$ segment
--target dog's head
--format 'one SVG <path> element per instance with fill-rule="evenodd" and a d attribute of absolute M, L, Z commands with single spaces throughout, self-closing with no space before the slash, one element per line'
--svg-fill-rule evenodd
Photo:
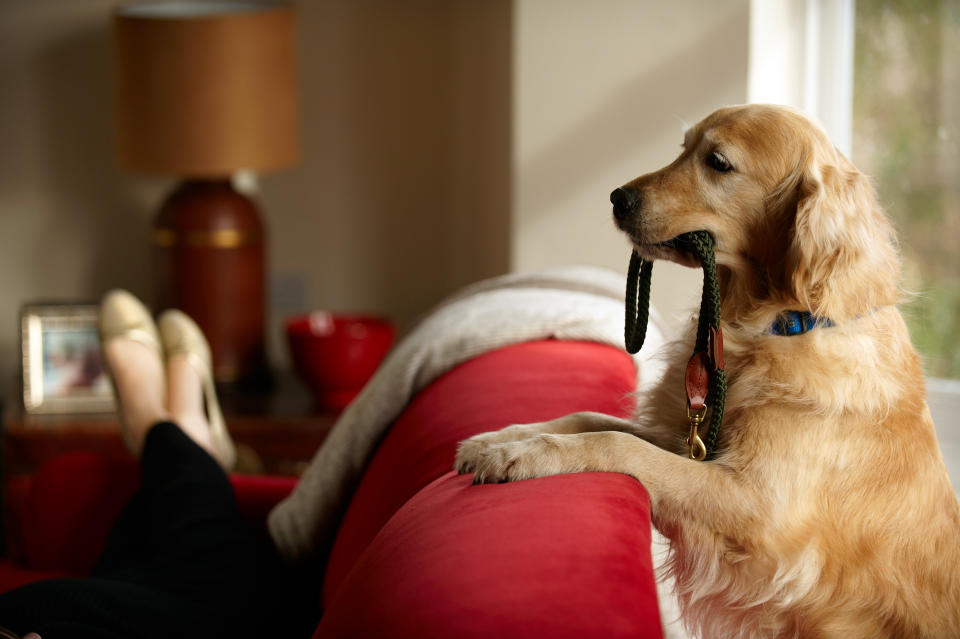
<path fill-rule="evenodd" d="M 720 109 L 686 132 L 681 155 L 664 169 L 639 177 L 610 194 L 616 225 L 629 236 L 639 254 L 648 259 L 665 259 L 696 267 L 695 259 L 671 247 L 670 240 L 685 232 L 707 230 L 715 237 L 717 261 L 725 284 L 725 301 L 732 296 L 743 314 L 788 310 L 806 310 L 839 320 L 864 314 L 879 306 L 895 303 L 898 295 L 899 263 L 892 227 L 878 205 L 871 183 L 834 147 L 820 127 L 795 110 L 771 105 L 750 105 Z"/>

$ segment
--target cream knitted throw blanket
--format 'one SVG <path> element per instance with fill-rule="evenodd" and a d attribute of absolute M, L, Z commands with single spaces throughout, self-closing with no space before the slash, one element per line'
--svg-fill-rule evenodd
<path fill-rule="evenodd" d="M 439 305 L 392 352 L 358 397 L 348 406 L 313 459 L 291 495 L 276 506 L 268 516 L 268 526 L 277 550 L 288 560 L 314 558 L 325 561 L 346 507 L 371 457 L 390 426 L 417 392 L 454 366 L 481 354 L 511 344 L 550 338 L 598 342 L 624 348 L 624 278 L 622 274 L 594 267 L 561 267 L 526 275 L 508 275 L 472 285 Z M 651 317 L 645 352 L 655 352 L 663 340 L 655 317 Z"/>

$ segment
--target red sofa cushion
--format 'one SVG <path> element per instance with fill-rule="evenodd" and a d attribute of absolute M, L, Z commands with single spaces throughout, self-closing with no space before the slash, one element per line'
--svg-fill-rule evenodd
<path fill-rule="evenodd" d="M 594 473 L 555 476 L 503 485 L 472 486 L 470 478 L 450 473 L 429 485 L 404 505 L 379 533 L 338 590 L 315 633 L 314 638 L 347 637 L 526 639 L 532 637 L 587 639 L 591 637 L 660 638 L 661 630 L 650 556 L 649 504 L 642 485 L 625 475 Z"/>
<path fill-rule="evenodd" d="M 90 452 L 72 452 L 60 456 L 43 465 L 33 476 L 19 515 L 25 563 L 32 569 L 43 571 L 61 571 L 75 575 L 86 575 L 97 562 L 114 521 L 136 490 L 139 483 L 139 468 L 133 460 L 111 459 Z"/>
<path fill-rule="evenodd" d="M 624 475 L 588 472 L 493 486 L 471 486 L 471 478 L 450 472 L 457 442 L 467 437 L 511 424 L 542 421 L 585 409 L 623 416 L 632 410 L 636 373 L 632 359 L 619 349 L 594 343 L 542 341 L 503 348 L 472 359 L 447 373 L 418 394 L 384 439 L 357 489 L 338 535 L 329 561 L 324 590 L 325 612 L 315 638 L 370 636 L 413 637 L 661 637 L 650 555 L 649 500 L 640 483 Z"/>
<path fill-rule="evenodd" d="M 578 411 L 594 411 L 626 416 L 633 410 L 636 370 L 632 360 L 624 351 L 596 343 L 546 340 L 501 348 L 465 362 L 434 381 L 414 398 L 383 440 L 359 484 L 338 534 L 328 563 L 323 596 L 327 602 L 368 544 L 399 507 L 423 487 L 452 469 L 457 442 L 475 434 L 499 429 L 511 424 L 544 421 Z"/>

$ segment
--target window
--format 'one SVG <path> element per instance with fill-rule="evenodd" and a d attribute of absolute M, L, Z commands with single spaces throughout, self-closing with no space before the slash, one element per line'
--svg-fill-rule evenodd
<path fill-rule="evenodd" d="M 835 144 L 865 172 L 874 177 L 882 204 L 897 226 L 904 258 L 905 288 L 915 295 L 902 307 L 915 344 L 923 356 L 928 377 L 952 379 L 934 384 L 960 398 L 960 0 L 751 0 L 749 92 L 749 101 L 793 104 L 818 118 Z"/>
<path fill-rule="evenodd" d="M 955 0 L 864 0 L 856 4 L 855 24 L 852 159 L 862 170 L 875 178 L 880 200 L 897 227 L 902 246 L 906 289 L 916 294 L 903 309 L 915 345 L 924 357 L 926 372 L 931 377 L 960 379 L 960 3 Z"/>

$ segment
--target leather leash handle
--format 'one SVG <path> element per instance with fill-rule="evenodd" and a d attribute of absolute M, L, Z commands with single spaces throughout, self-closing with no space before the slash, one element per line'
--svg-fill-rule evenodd
<path fill-rule="evenodd" d="M 690 426 L 690 430 L 687 440 L 689 458 L 698 461 L 705 460 L 707 453 L 707 449 L 699 434 L 698 430 L 705 418 L 707 410 L 706 400 L 709 388 L 710 373 L 707 364 L 707 355 L 703 352 L 697 352 L 690 359 L 686 369 L 684 383 L 686 394 L 686 406 L 687 416 Z"/>

